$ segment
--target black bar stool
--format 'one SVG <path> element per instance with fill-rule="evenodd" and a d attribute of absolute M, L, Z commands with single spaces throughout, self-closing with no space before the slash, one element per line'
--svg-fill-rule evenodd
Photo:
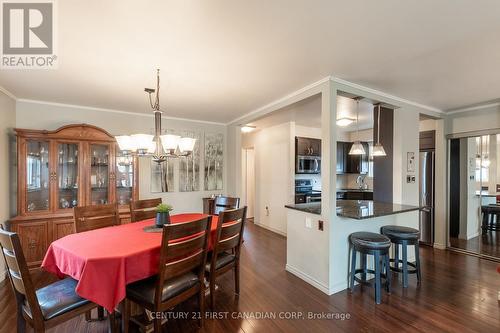
<path fill-rule="evenodd" d="M 380 234 L 368 232 L 356 232 L 349 235 L 349 240 L 351 251 L 351 267 L 349 277 L 349 288 L 352 293 L 354 286 L 354 281 L 364 285 L 368 285 L 372 286 L 372 283 L 368 282 L 365 274 L 370 273 L 375 275 L 375 300 L 377 304 L 381 304 L 381 290 L 382 278 L 384 278 L 387 292 L 390 293 L 390 278 L 389 269 L 390 265 L 389 252 L 391 242 L 389 238 Z M 374 255 L 374 270 L 370 269 L 367 269 L 367 255 Z M 356 270 L 356 261 L 357 251 L 362 255 L 361 268 Z M 356 274 L 361 274 L 361 278 L 357 278 Z M 384 269 L 380 269 L 382 265 Z"/>
<path fill-rule="evenodd" d="M 419 230 L 407 227 L 401 226 L 388 225 L 381 228 L 381 233 L 389 238 L 394 245 L 394 259 L 389 260 L 395 264 L 391 266 L 391 270 L 399 273 L 403 272 L 403 287 L 408 288 L 408 274 L 417 274 L 417 280 L 419 284 L 421 281 L 421 274 L 419 252 L 419 237 L 420 233 Z M 415 248 L 415 263 L 408 262 L 407 250 L 412 244 Z M 399 244 L 402 248 L 402 259 L 399 258 Z M 402 268 L 400 268 L 400 261 L 402 264 Z M 413 267 L 409 270 L 408 266 Z"/>

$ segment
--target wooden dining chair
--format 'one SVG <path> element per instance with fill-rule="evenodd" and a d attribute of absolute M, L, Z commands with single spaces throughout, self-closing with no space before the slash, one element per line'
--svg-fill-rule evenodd
<path fill-rule="evenodd" d="M 215 303 L 215 294 L 216 278 L 221 275 L 231 270 L 234 270 L 235 288 L 235 293 L 239 296 L 240 288 L 240 253 L 243 236 L 247 206 L 239 209 L 221 211 L 219 215 L 216 236 L 216 241 L 213 250 L 205 268 L 210 284 L 210 304 L 213 311 Z"/>
<path fill-rule="evenodd" d="M 75 229 L 76 233 L 87 231 L 118 225 L 120 224 L 120 220 L 118 208 L 118 204 L 107 204 L 105 205 L 100 205 L 77 207 L 74 208 L 74 215 Z"/>
<path fill-rule="evenodd" d="M 161 316 L 157 315 L 197 295 L 200 309 L 200 327 L 202 327 L 205 314 L 205 296 L 204 269 L 206 262 L 208 243 L 212 217 L 208 216 L 197 221 L 164 225 L 163 230 L 158 275 L 150 278 L 127 285 L 126 298 L 124 304 L 124 332 L 128 333 L 131 307 L 131 301 L 155 313 L 153 321 L 155 333 L 161 332 Z"/>
<path fill-rule="evenodd" d="M 113 226 L 120 224 L 120 218 L 117 204 L 109 204 L 105 205 L 95 205 L 79 207 L 73 207 L 74 216 L 75 230 L 78 233 Z M 97 311 L 97 319 L 101 321 L 104 317 L 104 309 L 102 306 L 98 306 Z M 91 313 L 89 312 L 85 313 L 85 317 L 86 321 L 91 321 Z"/>
<path fill-rule="evenodd" d="M 215 215 L 219 215 L 222 211 L 239 208 L 240 198 L 236 197 L 217 196 L 214 201 L 214 206 L 212 214 Z"/>
<path fill-rule="evenodd" d="M 17 332 L 26 332 L 26 322 L 33 328 L 34 332 L 45 332 L 45 330 L 60 324 L 89 311 L 96 307 L 97 305 L 77 295 L 75 291 L 77 281 L 70 278 L 65 278 L 40 289 L 35 290 L 22 249 L 18 234 L 5 231 L 0 227 L 0 245 L 10 281 L 15 295 L 17 306 Z"/>
<path fill-rule="evenodd" d="M 158 205 L 162 203 L 162 198 L 155 198 L 157 199 L 152 199 L 132 201 L 130 203 L 131 222 L 135 222 L 148 219 L 155 218 L 156 214 L 156 210 L 155 209 Z"/>

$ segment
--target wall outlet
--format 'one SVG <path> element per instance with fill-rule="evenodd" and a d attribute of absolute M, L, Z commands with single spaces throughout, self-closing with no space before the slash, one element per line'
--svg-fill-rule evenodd
<path fill-rule="evenodd" d="M 323 231 L 324 229 L 324 222 L 322 220 L 318 220 L 318 230 Z"/>
<path fill-rule="evenodd" d="M 416 176 L 414 175 L 407 175 L 406 178 L 407 183 L 415 183 L 416 179 Z"/>
<path fill-rule="evenodd" d="M 305 224 L 306 228 L 307 228 L 311 229 L 312 227 L 312 221 L 310 217 L 306 217 L 305 220 Z"/>

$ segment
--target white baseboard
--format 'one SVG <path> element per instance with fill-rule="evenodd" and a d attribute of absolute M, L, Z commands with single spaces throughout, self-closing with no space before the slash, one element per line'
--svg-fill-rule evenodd
<path fill-rule="evenodd" d="M 279 230 L 268 226 L 263 224 L 258 223 L 254 221 L 254 224 L 258 226 L 268 230 L 270 231 L 286 237 L 286 233 L 283 232 Z"/>
<path fill-rule="evenodd" d="M 434 243 L 433 247 L 440 250 L 444 250 L 446 249 L 446 245 L 438 243 Z"/>
<path fill-rule="evenodd" d="M 475 232 L 475 233 L 468 235 L 467 234 L 467 239 L 465 240 L 469 240 L 471 239 L 479 236 L 479 232 Z"/>
<path fill-rule="evenodd" d="M 329 295 L 334 294 L 330 290 L 328 286 L 319 281 L 305 273 L 287 264 L 286 265 L 286 271 L 287 271 L 308 283 L 321 291 L 326 294 Z"/>

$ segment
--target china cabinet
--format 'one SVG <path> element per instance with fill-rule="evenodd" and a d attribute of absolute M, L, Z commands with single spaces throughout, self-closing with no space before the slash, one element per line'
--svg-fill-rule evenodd
<path fill-rule="evenodd" d="M 94 126 L 83 124 L 65 126 L 53 131 L 16 129 L 17 143 L 17 216 L 9 220 L 9 226 L 12 231 L 18 232 L 29 267 L 36 267 L 40 265 L 49 244 L 54 240 L 74 232 L 73 213 L 72 208 L 76 206 L 95 205 L 119 202 L 121 223 L 130 222 L 129 201 L 138 199 L 138 164 L 136 158 L 124 155 L 119 149 L 114 137 L 104 130 Z"/>

